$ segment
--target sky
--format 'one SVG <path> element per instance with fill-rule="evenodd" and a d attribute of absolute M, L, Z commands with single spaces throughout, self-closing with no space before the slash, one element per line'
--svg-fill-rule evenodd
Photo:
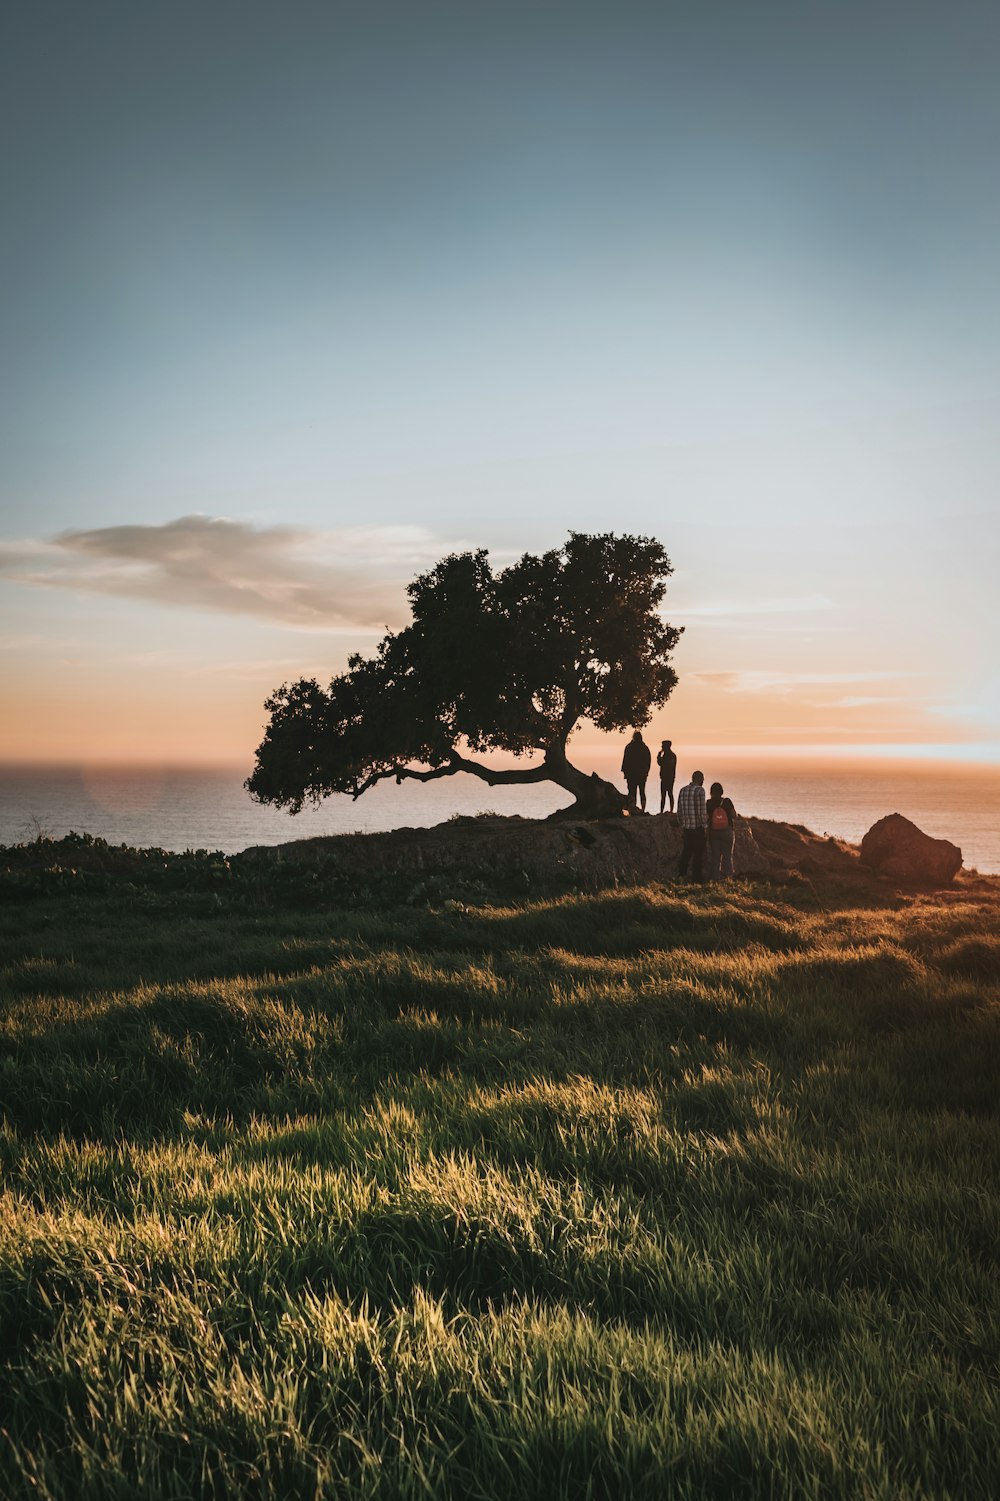
<path fill-rule="evenodd" d="M 637 3 L 284 3 L 37 3 L 7 10 L 0 53 L 0 759 L 252 762 L 270 690 L 301 675 L 328 679 L 406 619 L 405 583 L 448 551 L 487 546 L 495 563 L 562 544 L 571 529 L 657 536 L 675 564 L 664 613 L 685 630 L 674 658 L 680 685 L 649 728 L 680 743 L 814 754 L 908 753 L 1000 762 L 1000 668 L 997 663 L 1000 449 L 1000 10 L 993 3 Z"/>

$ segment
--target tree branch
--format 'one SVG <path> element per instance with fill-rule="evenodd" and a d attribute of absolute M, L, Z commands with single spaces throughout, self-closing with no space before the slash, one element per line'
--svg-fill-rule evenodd
<path fill-rule="evenodd" d="M 354 801 L 377 782 L 390 778 L 395 779 L 398 785 L 404 778 L 426 782 L 463 772 L 477 777 L 491 786 L 530 784 L 550 780 L 550 772 L 544 762 L 532 767 L 503 769 L 492 768 L 452 753 L 444 766 L 423 770 L 416 770 L 404 765 L 395 765 L 372 773 L 356 787 L 352 794 Z"/>

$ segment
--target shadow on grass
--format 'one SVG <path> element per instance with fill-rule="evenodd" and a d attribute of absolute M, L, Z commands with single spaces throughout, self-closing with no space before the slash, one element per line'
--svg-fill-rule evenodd
<path fill-rule="evenodd" d="M 484 948 L 511 947 L 528 952 L 555 946 L 577 954 L 614 957 L 636 957 L 651 951 L 683 947 L 709 952 L 728 952 L 752 943 L 780 953 L 800 949 L 803 941 L 790 922 L 736 910 L 724 899 L 706 893 L 703 906 L 642 891 L 628 891 L 612 896 L 581 897 L 539 905 L 528 909 L 481 914 L 471 925 L 471 932 Z"/>
<path fill-rule="evenodd" d="M 715 1048 L 765 1041 L 768 1019 L 741 1012 L 689 994 L 584 999 L 561 1005 L 551 999 L 515 1005 L 513 1018 L 497 1001 L 478 1015 L 460 988 L 431 981 L 423 989 L 408 980 L 398 991 L 390 984 L 351 1011 L 349 995 L 339 994 L 333 1016 L 310 1015 L 295 1004 L 260 996 L 236 1002 L 223 991 L 195 996 L 161 992 L 142 1004 L 118 1005 L 76 1021 L 63 1015 L 52 1019 L 41 1036 L 0 1038 L 3 1115 L 20 1132 L 62 1133 L 74 1139 L 160 1136 L 178 1129 L 186 1113 L 241 1122 L 256 1114 L 291 1113 L 329 1107 L 346 1095 L 358 1101 L 372 1098 L 387 1082 L 418 1077 L 460 1076 L 471 1085 L 544 1077 L 567 1079 L 578 1075 L 615 1086 L 665 1084 L 689 1065 L 711 1059 Z"/>
<path fill-rule="evenodd" d="M 80 996 L 94 990 L 130 990 L 145 977 L 161 985 L 271 974 L 285 977 L 311 965 L 324 966 L 339 952 L 352 956 L 383 947 L 423 954 L 456 952 L 490 955 L 518 951 L 533 954 L 553 946 L 582 955 L 630 957 L 680 947 L 725 954 L 752 943 L 774 952 L 795 952 L 802 947 L 796 907 L 748 896 L 743 888 L 697 890 L 684 899 L 656 887 L 594 896 L 572 896 L 505 907 L 447 905 L 439 911 L 404 907 L 366 911 L 338 909 L 324 912 L 277 909 L 256 917 L 210 908 L 198 919 L 185 912 L 129 913 L 105 897 L 58 898 L 20 908 L 3 944 L 10 959 L 0 975 L 0 993 L 12 999 L 40 996 Z"/>

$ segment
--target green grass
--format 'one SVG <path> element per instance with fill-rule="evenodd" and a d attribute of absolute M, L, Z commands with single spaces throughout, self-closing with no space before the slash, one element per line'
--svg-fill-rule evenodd
<path fill-rule="evenodd" d="M 17 877 L 0 912 L 0 1165 L 0 1495 L 6 1498 L 257 1497 L 973 1497 L 995 1493 L 1000 1422 L 1000 1105 L 1000 882 L 974 881 L 947 894 L 859 907 L 812 886 L 663 887 L 515 898 L 432 891 L 430 906 L 400 885 L 377 893 L 269 892 L 231 879 L 215 861 L 117 875 Z"/>

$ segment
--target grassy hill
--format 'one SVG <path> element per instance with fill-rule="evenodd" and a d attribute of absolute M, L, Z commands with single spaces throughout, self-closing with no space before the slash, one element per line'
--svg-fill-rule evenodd
<path fill-rule="evenodd" d="M 0 1494 L 6 1498 L 247 1497 L 972 1497 L 994 1493 L 1000 1413 L 1000 879 L 962 877 L 947 893 L 910 895 L 822 876 L 521 893 L 476 880 L 325 881 L 297 866 L 267 880 L 210 856 L 94 855 L 83 839 L 35 854 L 0 853 L 0 1156 Z"/>

